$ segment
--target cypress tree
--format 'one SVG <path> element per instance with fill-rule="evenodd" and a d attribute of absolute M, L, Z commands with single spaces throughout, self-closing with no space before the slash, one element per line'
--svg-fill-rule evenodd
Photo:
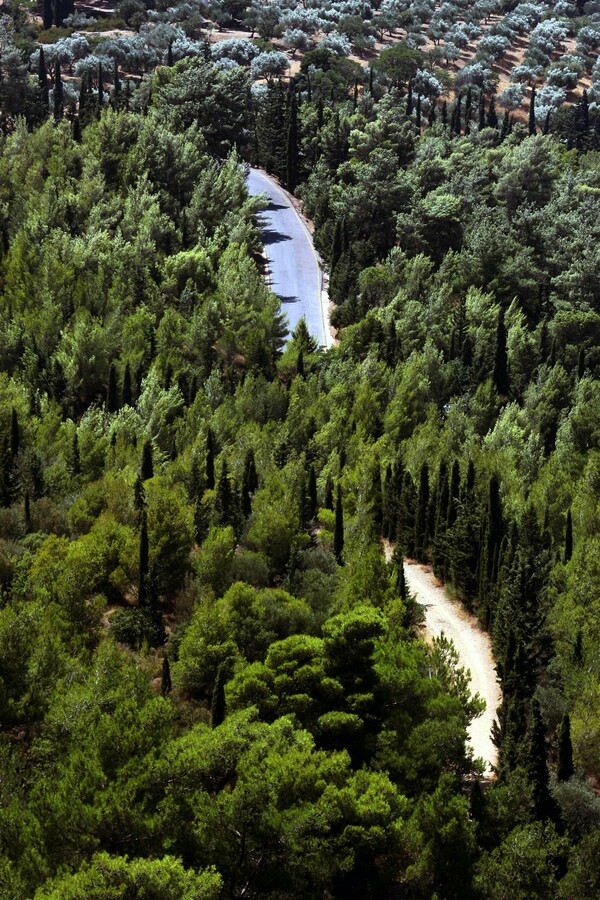
<path fill-rule="evenodd" d="M 289 105 L 288 116 L 287 142 L 286 155 L 286 186 L 292 193 L 298 184 L 299 162 L 299 138 L 297 108 L 297 100 L 295 91 L 292 91 Z"/>
<path fill-rule="evenodd" d="M 249 448 L 245 456 L 242 484 L 242 510 L 243 514 L 246 518 L 251 514 L 252 497 L 258 487 L 258 477 L 255 464 L 255 457 L 253 448 Z"/>
<path fill-rule="evenodd" d="M 98 93 L 97 98 L 98 110 L 101 111 L 103 107 L 104 103 L 104 97 L 103 74 L 102 64 L 103 63 L 99 62 L 98 67 Z"/>
<path fill-rule="evenodd" d="M 496 347 L 493 376 L 494 383 L 499 395 L 503 397 L 507 396 L 509 392 L 508 359 L 507 352 L 507 337 L 503 311 L 500 311 L 498 320 L 496 340 Z"/>
<path fill-rule="evenodd" d="M 483 90 L 482 90 L 479 97 L 478 116 L 478 127 L 480 131 L 485 127 L 486 116 L 485 101 L 485 96 Z"/>
<path fill-rule="evenodd" d="M 40 49 L 38 73 L 38 77 L 40 94 L 40 99 L 45 117 L 49 115 L 49 91 L 47 73 L 43 45 Z"/>
<path fill-rule="evenodd" d="M 455 134 L 459 136 L 461 135 L 462 117 L 462 97 L 459 93 L 455 106 L 453 113 L 453 130 Z"/>
<path fill-rule="evenodd" d="M 216 489 L 214 508 L 217 524 L 224 526 L 232 523 L 232 513 L 233 501 L 231 487 L 228 470 L 227 461 L 224 457 L 222 465 L 220 477 Z"/>
<path fill-rule="evenodd" d="M 172 682 L 170 670 L 170 666 L 168 658 L 165 656 L 162 663 L 161 688 L 161 695 L 164 697 L 168 696 L 172 689 Z"/>
<path fill-rule="evenodd" d="M 144 442 L 142 452 L 140 475 L 142 482 L 152 478 L 154 474 L 153 467 L 153 449 L 152 442 L 148 437 Z"/>
<path fill-rule="evenodd" d="M 78 439 L 78 433 L 76 429 L 73 434 L 72 447 L 72 452 L 71 456 L 72 460 L 71 469 L 73 476 L 77 476 L 81 474 L 80 453 Z"/>
<path fill-rule="evenodd" d="M 214 467 L 215 455 L 215 447 L 212 429 L 209 427 L 207 431 L 207 438 L 206 449 L 207 453 L 206 458 L 206 481 L 207 489 L 212 490 L 215 486 L 215 471 Z"/>
<path fill-rule="evenodd" d="M 173 56 L 173 42 L 171 39 L 168 44 L 167 55 L 167 66 L 172 67 L 174 63 Z"/>
<path fill-rule="evenodd" d="M 118 64 L 116 56 L 114 60 L 113 73 L 113 105 L 117 108 L 120 104 L 121 87 L 118 68 Z"/>
<path fill-rule="evenodd" d="M 50 29 L 52 27 L 53 17 L 53 9 L 52 0 L 43 0 L 43 29 L 46 30 Z"/>
<path fill-rule="evenodd" d="M 535 86 L 532 86 L 530 100 L 529 110 L 528 127 L 529 135 L 532 136 L 537 133 L 536 125 L 535 110 L 535 99 L 536 95 Z"/>
<path fill-rule="evenodd" d="M 146 509 L 143 509 L 141 516 L 140 541 L 139 548 L 139 575 L 138 604 L 140 608 L 145 608 L 148 604 L 148 584 L 149 562 L 149 544 Z"/>
<path fill-rule="evenodd" d="M 374 71 L 373 66 L 370 66 L 369 71 L 369 76 L 368 89 L 371 96 L 373 95 L 374 75 Z"/>
<path fill-rule="evenodd" d="M 584 377 L 585 372 L 586 358 L 585 348 L 581 347 L 579 351 L 578 358 L 578 371 L 577 375 L 579 380 Z"/>
<path fill-rule="evenodd" d="M 558 781 L 568 781 L 574 773 L 573 755 L 570 728 L 570 718 L 567 712 L 563 717 L 559 732 L 557 767 L 556 773 Z"/>
<path fill-rule="evenodd" d="M 396 537 L 398 542 L 403 548 L 406 554 L 410 558 L 415 558 L 415 518 L 416 494 L 413 479 L 407 470 L 404 474 L 398 509 L 398 518 L 396 530 Z"/>
<path fill-rule="evenodd" d="M 532 703 L 532 723 L 530 733 L 527 764 L 527 772 L 533 791 L 533 798 L 537 818 L 543 821 L 555 817 L 556 812 L 550 792 L 550 782 L 547 761 L 547 750 L 544 726 L 538 700 L 534 699 Z"/>
<path fill-rule="evenodd" d="M 446 127 L 448 123 L 447 105 L 447 101 L 445 99 L 442 104 L 441 119 L 443 127 Z"/>
<path fill-rule="evenodd" d="M 132 406 L 133 404 L 132 386 L 130 365 L 128 361 L 125 367 L 122 388 L 121 401 L 123 406 Z"/>
<path fill-rule="evenodd" d="M 458 460 L 455 460 L 452 466 L 448 499 L 448 504 L 446 516 L 446 530 L 450 529 L 454 524 L 456 520 L 458 505 L 460 494 L 460 468 Z"/>
<path fill-rule="evenodd" d="M 20 446 L 20 430 L 17 411 L 14 405 L 11 410 L 11 424 L 10 447 L 11 458 L 13 463 L 18 453 Z"/>
<path fill-rule="evenodd" d="M 427 529 L 429 500 L 429 469 L 427 463 L 423 463 L 421 469 L 415 522 L 414 537 L 415 555 L 417 559 L 423 561 L 428 539 Z"/>
<path fill-rule="evenodd" d="M 224 721 L 226 714 L 225 689 L 225 664 L 223 661 L 219 666 L 217 671 L 213 691 L 211 707 L 211 720 L 213 728 L 218 726 Z"/>
<path fill-rule="evenodd" d="M 406 112 L 407 116 L 412 116 L 413 108 L 413 91 L 412 80 L 409 80 L 408 85 L 407 99 L 406 106 Z"/>
<path fill-rule="evenodd" d="M 342 565 L 343 561 L 344 533 L 343 512 L 342 495 L 340 486 L 338 483 L 337 490 L 335 513 L 334 545 L 333 546 L 334 554 L 339 564 Z"/>
<path fill-rule="evenodd" d="M 569 509 L 567 513 L 565 532 L 564 560 L 565 564 L 571 560 L 573 551 L 573 541 L 572 518 L 571 510 Z"/>
<path fill-rule="evenodd" d="M 415 121 L 417 132 L 420 133 L 422 122 L 421 101 L 421 97 L 419 93 L 417 96 L 415 111 Z"/>
<path fill-rule="evenodd" d="M 109 377 L 107 395 L 107 411 L 111 413 L 118 411 L 118 391 L 116 367 L 112 362 L 109 369 Z"/>
<path fill-rule="evenodd" d="M 472 92 L 470 86 L 467 91 L 465 109 L 465 126 L 464 131 L 465 135 L 470 135 L 470 126 L 472 107 Z"/>
<path fill-rule="evenodd" d="M 486 122 L 488 127 L 494 128 L 498 128 L 498 118 L 497 113 L 495 107 L 495 97 L 493 94 L 490 99 L 490 102 L 487 114 Z"/>
<path fill-rule="evenodd" d="M 318 509 L 317 484 L 316 474 L 314 464 L 311 464 L 309 471 L 308 486 L 308 513 L 310 519 L 315 519 L 317 515 Z"/>
<path fill-rule="evenodd" d="M 548 135 L 550 131 L 551 113 L 550 108 L 546 114 L 542 131 L 543 135 Z"/>
<path fill-rule="evenodd" d="M 64 18 L 65 16 L 63 0 L 54 0 L 54 22 L 57 28 L 60 28 L 63 24 Z"/>
<path fill-rule="evenodd" d="M 436 120 L 436 110 L 435 105 L 433 101 L 431 101 L 428 117 L 428 124 L 430 127 L 434 125 Z"/>
<path fill-rule="evenodd" d="M 297 376 L 304 377 L 305 372 L 304 365 L 304 357 L 302 348 L 300 348 L 297 358 L 296 371 Z"/>
<path fill-rule="evenodd" d="M 57 122 L 63 118 L 64 110 L 64 103 L 63 86 L 61 76 L 60 62 L 58 56 L 55 63 L 54 89 L 53 100 L 53 111 L 54 121 Z"/>
<path fill-rule="evenodd" d="M 24 496 L 24 518 L 26 533 L 30 533 L 32 530 L 31 512 L 30 505 L 30 495 L 27 489 Z"/>
<path fill-rule="evenodd" d="M 72 138 L 75 143 L 81 143 L 81 124 L 79 116 L 74 116 L 72 126 Z"/>
<path fill-rule="evenodd" d="M 324 501 L 324 508 L 326 509 L 333 510 L 333 480 L 331 476 L 332 475 L 328 475 L 326 481 Z"/>
<path fill-rule="evenodd" d="M 355 113 L 357 108 L 358 102 L 358 80 L 356 77 L 354 82 L 353 101 L 353 110 Z"/>

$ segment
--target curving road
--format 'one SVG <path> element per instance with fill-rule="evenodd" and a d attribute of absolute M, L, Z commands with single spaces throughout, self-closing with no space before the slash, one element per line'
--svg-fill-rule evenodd
<path fill-rule="evenodd" d="M 476 757 L 482 757 L 486 764 L 486 775 L 490 776 L 497 763 L 497 749 L 491 739 L 492 722 L 496 719 L 498 707 L 501 701 L 501 694 L 497 679 L 490 637 L 481 627 L 475 617 L 469 614 L 459 602 L 451 600 L 431 571 L 431 567 L 417 563 L 405 561 L 404 569 L 408 589 L 425 609 L 425 623 L 427 635 L 438 638 L 442 632 L 452 641 L 458 653 L 461 666 L 470 670 L 471 693 L 478 693 L 486 701 L 486 708 L 481 716 L 471 722 L 468 729 L 470 742 Z"/>
<path fill-rule="evenodd" d="M 287 195 L 273 179 L 260 170 L 252 168 L 249 173 L 247 182 L 250 195 L 267 194 L 268 207 L 261 215 L 263 245 L 268 267 L 268 283 L 280 301 L 288 320 L 291 332 L 303 316 L 309 331 L 322 347 L 330 347 L 333 342 L 329 328 L 327 295 L 323 289 L 323 275 L 309 230 Z"/>

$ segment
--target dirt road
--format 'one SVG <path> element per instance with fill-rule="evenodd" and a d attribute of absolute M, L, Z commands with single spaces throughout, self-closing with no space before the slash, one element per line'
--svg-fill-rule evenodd
<path fill-rule="evenodd" d="M 405 562 L 405 576 L 409 590 L 425 608 L 427 635 L 437 637 L 443 632 L 454 644 L 459 654 L 461 665 L 471 671 L 471 691 L 479 693 L 486 703 L 486 708 L 483 714 L 472 722 L 469 728 L 470 741 L 476 757 L 482 757 L 486 762 L 487 774 L 491 774 L 491 766 L 497 765 L 497 750 L 491 739 L 491 728 L 501 700 L 501 695 L 495 671 L 490 639 L 473 616 L 468 613 L 459 603 L 450 599 L 431 571 L 431 567 L 416 563 Z"/>

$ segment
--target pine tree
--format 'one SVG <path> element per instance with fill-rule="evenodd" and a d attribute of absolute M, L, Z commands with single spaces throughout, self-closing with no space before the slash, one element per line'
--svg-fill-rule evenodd
<path fill-rule="evenodd" d="M 417 510 L 415 520 L 414 542 L 415 550 L 415 556 L 417 560 L 424 561 L 426 546 L 427 548 L 428 536 L 427 529 L 429 502 L 429 469 L 427 463 L 423 463 L 421 469 L 417 505 Z"/>
<path fill-rule="evenodd" d="M 209 427 L 207 431 L 206 454 L 206 481 L 207 489 L 210 490 L 214 489 L 215 485 L 215 470 L 214 466 L 215 460 L 215 446 L 213 433 L 211 428 Z"/>
<path fill-rule="evenodd" d="M 344 533 L 343 512 L 342 495 L 340 486 L 338 483 L 337 490 L 336 504 L 335 511 L 335 520 L 334 541 L 333 548 L 334 554 L 339 564 L 342 565 L 343 561 Z"/>
<path fill-rule="evenodd" d="M 140 474 L 142 482 L 152 478 L 154 474 L 153 463 L 153 449 L 152 442 L 148 437 L 144 442 L 142 452 Z"/>
<path fill-rule="evenodd" d="M 64 112 L 64 99 L 62 79 L 61 76 L 60 61 L 58 55 L 55 64 L 54 88 L 53 101 L 53 114 L 55 123 L 63 119 Z"/>
<path fill-rule="evenodd" d="M 575 772 L 573 760 L 573 754 L 570 729 L 570 718 L 568 713 L 564 714 L 559 731 L 557 766 L 556 774 L 559 781 L 568 781 Z"/>
<path fill-rule="evenodd" d="M 225 687 L 225 664 L 223 661 L 218 668 L 215 680 L 213 691 L 211 707 L 211 720 L 213 728 L 218 726 L 224 721 L 226 714 Z"/>
<path fill-rule="evenodd" d="M 573 552 L 573 540 L 572 517 L 570 508 L 567 513 L 565 532 L 564 560 L 565 564 L 571 560 Z"/>
<path fill-rule="evenodd" d="M 529 135 L 533 136 L 537 134 L 535 111 L 535 104 L 536 92 L 535 87 L 533 84 L 531 91 L 529 110 L 528 127 Z"/>
<path fill-rule="evenodd" d="M 43 46 L 41 46 L 40 49 L 38 73 L 39 88 L 40 94 L 40 100 L 45 118 L 49 113 L 49 91 L 47 73 L 45 62 L 45 58 Z M 45 13 L 45 6 L 44 8 L 44 15 Z"/>
<path fill-rule="evenodd" d="M 109 377 L 107 395 L 107 410 L 109 413 L 113 413 L 117 411 L 119 407 L 118 400 L 118 391 L 116 367 L 112 362 L 109 369 Z"/>
<path fill-rule="evenodd" d="M 130 365 L 128 361 L 125 366 L 122 388 L 121 401 L 122 406 L 132 406 L 133 404 L 132 386 Z"/>
<path fill-rule="evenodd" d="M 170 670 L 170 666 L 168 658 L 165 656 L 162 663 L 161 686 L 161 695 L 164 697 L 168 696 L 172 689 L 172 682 Z"/>

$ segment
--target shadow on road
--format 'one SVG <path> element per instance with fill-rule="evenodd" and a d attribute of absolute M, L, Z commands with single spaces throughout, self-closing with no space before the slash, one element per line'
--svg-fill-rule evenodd
<path fill-rule="evenodd" d="M 293 296 L 287 296 L 278 294 L 275 290 L 276 294 L 281 303 L 295 303 L 300 302 L 300 298 Z"/>
<path fill-rule="evenodd" d="M 267 229 L 262 232 L 263 245 L 270 245 L 286 241 L 292 240 L 292 237 L 271 229 Z"/>
<path fill-rule="evenodd" d="M 272 201 L 270 201 L 266 209 L 267 211 L 271 211 L 284 210 L 289 208 L 289 207 L 283 204 L 277 204 Z"/>

